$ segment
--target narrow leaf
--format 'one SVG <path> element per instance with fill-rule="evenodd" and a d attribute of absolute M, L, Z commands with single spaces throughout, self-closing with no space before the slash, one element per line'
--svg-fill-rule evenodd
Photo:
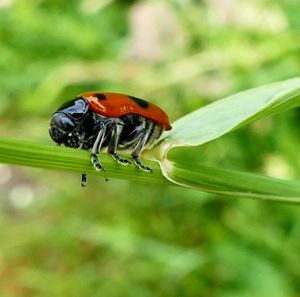
<path fill-rule="evenodd" d="M 161 155 L 166 155 L 169 149 L 180 146 L 197 146 L 215 139 L 235 129 L 253 121 L 300 105 L 300 77 L 271 84 L 241 92 L 215 102 L 193 112 L 179 119 L 172 124 L 173 128 L 170 132 L 165 133 L 159 145 Z"/>
<path fill-rule="evenodd" d="M 250 198 L 289 202 L 300 203 L 300 183 L 293 181 L 287 181 L 259 175 L 207 167 L 200 165 L 182 163 L 182 160 L 168 160 L 167 156 L 170 149 L 180 146 L 198 146 L 222 136 L 244 125 L 253 121 L 300 105 L 300 77 L 280 82 L 271 84 L 232 95 L 224 99 L 213 103 L 195 111 L 187 115 L 173 123 L 173 129 L 169 132 L 164 134 L 162 139 L 150 154 L 152 157 L 160 162 L 161 168 L 165 177 L 172 182 L 180 185 L 216 194 Z"/>
<path fill-rule="evenodd" d="M 123 178 L 131 180 L 136 180 L 152 182 L 169 183 L 162 175 L 158 165 L 156 162 L 146 161 L 146 164 L 150 166 L 153 170 L 152 174 L 147 173 L 140 170 L 133 165 L 125 166 L 119 164 L 106 154 L 100 154 L 99 157 L 106 171 L 103 174 L 95 170 L 90 161 L 90 153 L 86 151 L 58 146 L 34 143 L 22 140 L 6 138 L 0 138 L 0 163 L 5 163 L 33 167 L 49 169 L 62 170 L 83 173 L 95 174 L 104 180 L 103 177 L 114 178 Z"/>
<path fill-rule="evenodd" d="M 200 164 L 190 164 L 183 161 L 173 160 L 172 161 L 165 159 L 162 163 L 162 169 L 165 176 L 172 182 L 179 185 L 206 192 L 212 193 L 223 196 L 258 199 L 261 200 L 270 200 L 278 202 L 300 203 L 300 182 L 280 179 L 254 174 L 231 170 L 221 169 L 220 168 L 204 166 Z"/>
<path fill-rule="evenodd" d="M 98 175 L 100 181 L 104 181 L 103 177 L 116 178 L 120 178 L 129 180 L 146 181 L 150 183 L 159 183 L 167 185 L 172 184 L 168 182 L 169 179 L 174 185 L 187 187 L 223 196 L 249 198 L 295 203 L 300 203 L 300 182 L 288 181 L 259 175 L 208 167 L 193 163 L 193 164 L 184 161 L 174 160 L 170 161 L 166 159 L 163 162 L 163 175 L 161 172 L 156 162 L 146 161 L 147 165 L 151 166 L 154 170 L 152 174 L 146 173 L 133 166 L 123 166 L 118 164 L 110 157 L 106 154 L 100 154 L 101 161 L 106 169 L 106 173 L 99 173 L 91 166 L 89 152 L 76 149 L 67 148 L 51 145 L 39 144 L 20 140 L 4 138 L 0 138 L 0 163 L 5 163 L 33 167 L 82 173 L 83 172 Z"/>

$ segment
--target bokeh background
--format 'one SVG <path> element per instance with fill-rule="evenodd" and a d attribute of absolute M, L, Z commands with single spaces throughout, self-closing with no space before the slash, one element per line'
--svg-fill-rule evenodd
<path fill-rule="evenodd" d="M 242 199 L 223 198 L 187 189 L 119 180 L 104 182 L 103 178 L 91 175 L 87 189 L 80 188 L 80 178 L 77 174 L 11 166 L 0 164 L 0 295 L 7 297 L 34 296 L 56 297 L 65 296 L 131 296 L 136 297 L 165 296 L 270 296 L 275 297 L 300 296 L 300 210 L 298 206 Z M 148 99 L 167 110 L 172 121 L 198 108 L 233 93 L 249 88 L 300 75 L 300 1 L 284 0 L 171 0 L 167 1 L 93 0 L 0 0 L 0 135 L 51 144 L 47 131 L 49 117 L 62 102 L 88 90 L 100 90 L 121 92 Z M 194 159 L 207 165 L 260 173 L 283 178 L 300 178 L 300 117 L 299 110 L 292 110 L 274 117 L 262 120 L 227 136 L 198 148 L 178 151 L 179 156 Z"/>

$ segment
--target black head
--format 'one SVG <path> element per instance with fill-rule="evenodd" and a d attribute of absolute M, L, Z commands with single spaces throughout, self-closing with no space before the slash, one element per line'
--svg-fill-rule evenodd
<path fill-rule="evenodd" d="M 84 138 L 84 133 L 82 127 L 82 125 L 86 117 L 89 110 L 89 106 L 87 101 L 80 97 L 65 103 L 52 115 L 50 123 L 49 133 L 51 137 L 55 142 L 59 144 L 63 144 L 69 147 L 79 147 L 81 143 Z"/>

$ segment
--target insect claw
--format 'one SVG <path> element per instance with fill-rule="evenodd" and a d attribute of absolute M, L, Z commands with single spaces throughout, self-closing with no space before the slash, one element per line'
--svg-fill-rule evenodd
<path fill-rule="evenodd" d="M 98 158 L 96 154 L 92 154 L 91 157 L 91 161 L 96 170 L 100 172 L 105 172 L 105 170 L 100 163 Z"/>
<path fill-rule="evenodd" d="M 153 173 L 153 170 L 149 167 L 144 165 L 139 158 L 140 157 L 134 156 L 132 156 L 132 158 L 134 162 L 135 165 L 140 169 L 146 172 Z"/>

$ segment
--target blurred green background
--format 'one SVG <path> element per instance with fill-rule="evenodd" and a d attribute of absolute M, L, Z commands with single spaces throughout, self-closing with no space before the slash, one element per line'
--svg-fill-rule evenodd
<path fill-rule="evenodd" d="M 146 296 L 268 296 L 277 297 L 300 296 L 300 210 L 298 206 L 240 199 L 222 198 L 186 189 L 118 180 L 107 182 L 96 176 L 90 176 L 88 188 L 80 188 L 80 178 L 77 174 L 11 166 L 1 164 L 0 170 L 0 296 L 10 297 L 31 296 L 85 296 Z M 47 143 L 51 143 L 47 130 L 50 116 L 61 103 L 84 91 L 95 90 L 121 92 L 148 99 L 158 104 L 168 112 L 172 121 L 198 108 L 235 92 L 267 83 L 300 75 L 300 12 L 299 1 L 285 0 L 278 1 L 264 0 L 171 0 L 167 1 L 101 0 L 0 0 L 0 135 Z M 299 110 L 293 110 L 272 118 L 264 119 L 200 148 L 176 150 L 177 157 L 191 159 L 203 164 L 266 174 L 283 178 L 300 179 L 299 147 L 300 143 Z"/>

